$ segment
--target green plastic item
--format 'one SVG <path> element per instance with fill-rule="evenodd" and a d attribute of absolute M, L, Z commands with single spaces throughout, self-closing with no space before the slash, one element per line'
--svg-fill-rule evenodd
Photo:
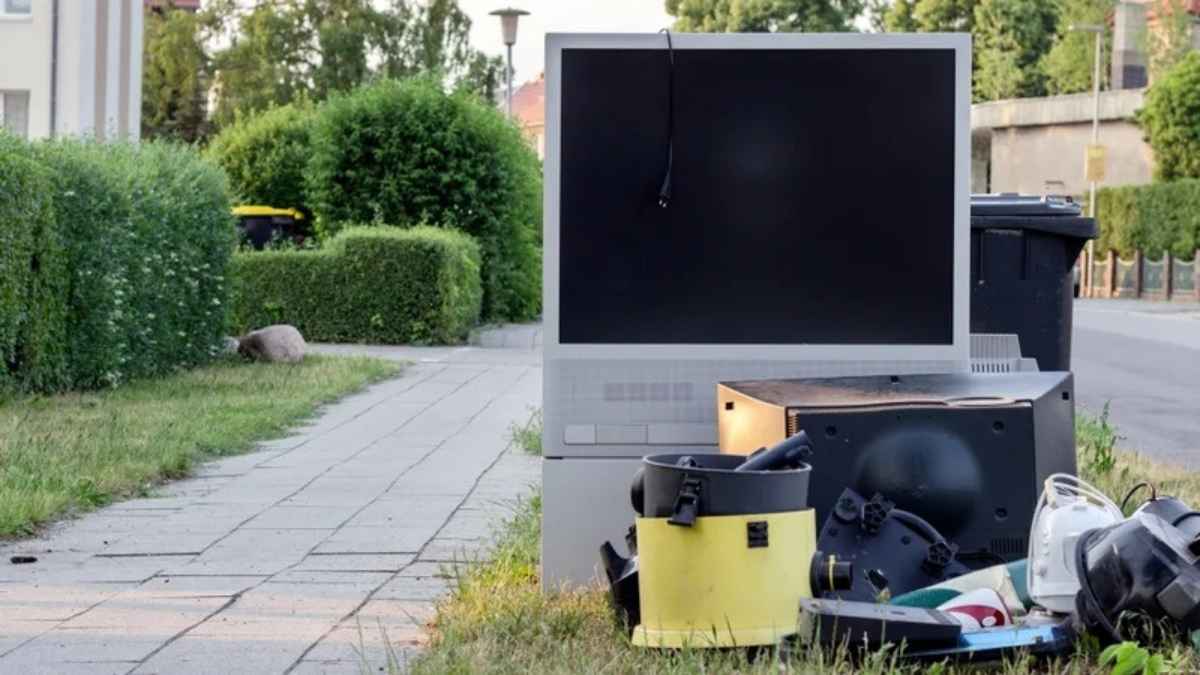
<path fill-rule="evenodd" d="M 989 567 L 943 582 L 894 597 L 890 604 L 904 606 L 928 608 L 935 608 L 963 593 L 981 588 L 990 588 L 997 591 L 1007 600 L 1012 600 L 1014 596 L 1027 611 L 1034 604 L 1029 595 L 1027 585 L 1027 560 L 1023 559 L 1010 563 Z"/>

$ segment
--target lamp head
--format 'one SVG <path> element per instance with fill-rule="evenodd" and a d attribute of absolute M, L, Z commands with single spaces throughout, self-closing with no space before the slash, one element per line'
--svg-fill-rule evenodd
<path fill-rule="evenodd" d="M 507 8 L 495 10 L 489 13 L 490 15 L 499 16 L 501 20 L 503 39 L 505 45 L 510 47 L 516 43 L 517 33 L 517 25 L 520 16 L 529 15 L 528 11 L 509 7 Z"/>

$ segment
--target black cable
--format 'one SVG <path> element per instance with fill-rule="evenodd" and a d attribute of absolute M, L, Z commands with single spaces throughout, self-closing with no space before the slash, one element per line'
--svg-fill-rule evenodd
<path fill-rule="evenodd" d="M 672 190 L 674 119 L 674 75 L 675 65 L 671 32 L 665 28 L 658 31 L 666 35 L 669 60 L 668 83 L 667 152 L 665 174 L 658 194 L 658 203 L 661 208 L 667 208 L 670 202 Z"/>
<path fill-rule="evenodd" d="M 900 509 L 892 509 L 889 513 L 889 515 L 907 524 L 910 528 L 921 532 L 931 543 L 948 543 L 944 536 L 939 533 L 933 525 L 926 520 L 914 513 Z"/>
<path fill-rule="evenodd" d="M 1091 586 L 1087 565 L 1088 544 L 1093 537 L 1100 533 L 1099 529 L 1085 531 L 1077 541 L 1075 550 L 1076 560 L 1076 573 L 1080 586 L 1080 594 L 1076 602 L 1076 609 L 1080 619 L 1086 629 L 1091 627 L 1088 623 L 1093 623 L 1105 632 L 1107 637 L 1115 643 L 1121 642 L 1122 638 L 1118 630 L 1106 616 Z"/>
<path fill-rule="evenodd" d="M 1120 509 L 1124 514 L 1129 499 L 1141 489 L 1147 487 L 1149 487 L 1151 491 L 1151 500 L 1157 500 L 1157 493 L 1155 485 L 1150 482 L 1145 481 L 1137 484 L 1131 488 L 1124 498 L 1121 503 Z"/>

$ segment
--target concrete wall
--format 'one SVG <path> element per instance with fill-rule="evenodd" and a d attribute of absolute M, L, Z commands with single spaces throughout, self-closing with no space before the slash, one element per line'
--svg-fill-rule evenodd
<path fill-rule="evenodd" d="M 1028 127 L 1009 127 L 993 131 L 991 146 L 991 192 L 1047 193 L 1081 195 L 1087 192 L 1089 185 L 1084 176 L 1085 147 L 1091 142 L 1091 123 Z M 1108 150 L 1107 179 L 1101 186 L 1110 186 L 1149 183 L 1152 178 L 1152 153 L 1142 141 L 1141 130 L 1128 122 L 1111 121 L 1101 124 L 1100 141 Z"/>
<path fill-rule="evenodd" d="M 972 106 L 973 149 L 973 190 L 996 192 L 1053 193 L 1082 195 L 1089 189 L 1084 172 L 1085 149 L 1091 141 L 1094 98 L 1089 94 L 1003 101 Z M 1131 117 L 1143 103 L 1144 90 L 1102 91 L 1100 111 L 1100 143 L 1108 149 L 1107 178 L 1100 186 L 1143 184 L 1152 181 L 1153 155 Z M 986 184 L 979 179 L 980 165 L 985 163 L 988 168 L 989 179 Z"/>
<path fill-rule="evenodd" d="M 142 0 L 58 0 L 58 55 L 53 59 L 53 0 L 32 0 L 32 13 L 25 18 L 0 17 L 0 90 L 22 90 L 30 93 L 28 134 L 32 138 L 60 135 L 93 134 L 99 138 L 137 139 L 140 135 L 143 25 Z M 51 129 L 51 71 L 53 62 L 57 63 L 56 115 Z"/>

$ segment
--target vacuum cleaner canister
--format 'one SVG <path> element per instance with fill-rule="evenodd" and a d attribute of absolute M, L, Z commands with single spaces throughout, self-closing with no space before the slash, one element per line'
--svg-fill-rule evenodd
<path fill-rule="evenodd" d="M 644 516 L 636 519 L 641 623 L 633 629 L 633 644 L 650 647 L 723 647 L 771 645 L 796 632 L 799 601 L 812 596 L 810 563 L 815 554 L 816 530 L 815 514 L 807 505 L 809 465 L 773 471 L 736 470 L 746 459 L 737 455 L 653 455 L 643 461 Z"/>

